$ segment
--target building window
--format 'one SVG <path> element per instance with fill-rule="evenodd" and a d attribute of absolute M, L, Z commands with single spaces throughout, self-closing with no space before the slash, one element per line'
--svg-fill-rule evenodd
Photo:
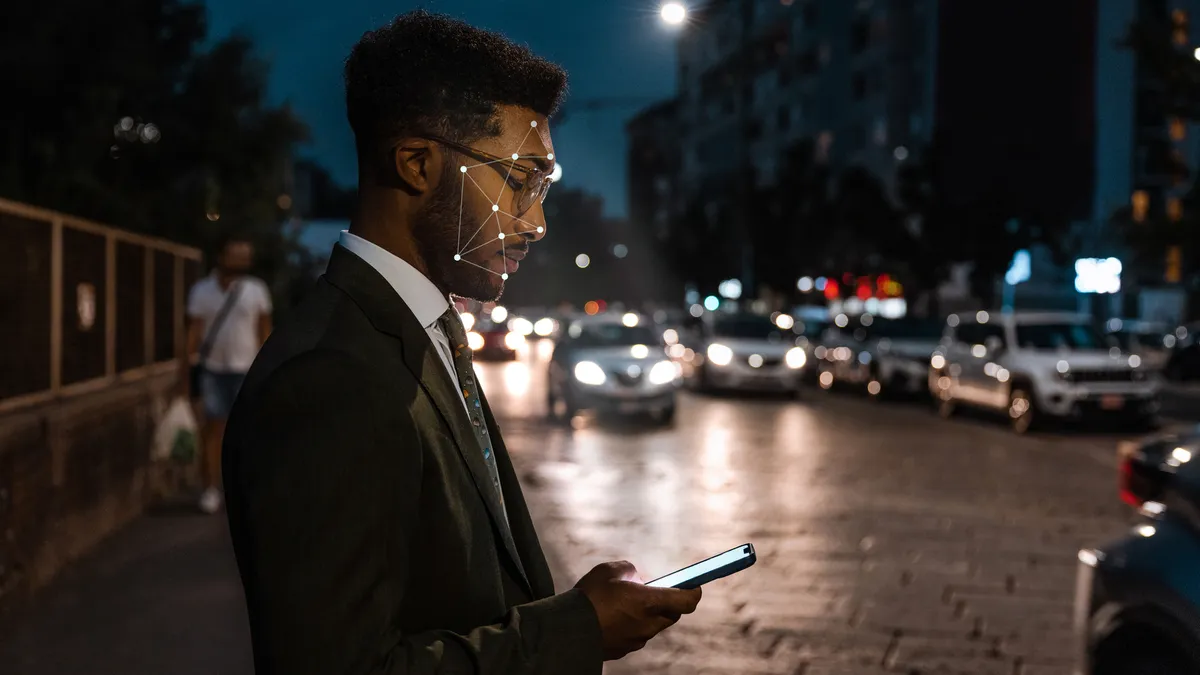
<path fill-rule="evenodd" d="M 791 110 L 786 106 L 781 106 L 777 112 L 777 127 L 779 131 L 784 132 L 788 131 L 791 123 Z"/>
<path fill-rule="evenodd" d="M 1186 123 L 1181 118 L 1172 118 L 1170 124 L 1170 133 L 1171 139 L 1178 142 L 1186 139 L 1187 133 Z"/>
<path fill-rule="evenodd" d="M 1189 21 L 1188 13 L 1182 9 L 1175 9 L 1172 13 L 1173 37 L 1175 44 L 1179 46 L 1186 46 L 1188 43 Z"/>
<path fill-rule="evenodd" d="M 1142 222 L 1145 220 L 1149 202 L 1149 196 L 1145 190 L 1139 190 L 1134 192 L 1131 199 L 1132 213 L 1133 220 L 1136 222 Z"/>
<path fill-rule="evenodd" d="M 1182 200 L 1177 196 L 1170 196 L 1167 201 L 1167 215 L 1170 222 L 1179 222 L 1182 218 L 1183 213 Z"/>

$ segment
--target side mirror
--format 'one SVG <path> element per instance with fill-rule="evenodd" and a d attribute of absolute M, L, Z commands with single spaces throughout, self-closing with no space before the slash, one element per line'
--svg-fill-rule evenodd
<path fill-rule="evenodd" d="M 990 336 L 986 338 L 985 343 L 988 353 L 994 355 L 1002 352 L 1004 347 L 1003 342 L 998 336 Z"/>

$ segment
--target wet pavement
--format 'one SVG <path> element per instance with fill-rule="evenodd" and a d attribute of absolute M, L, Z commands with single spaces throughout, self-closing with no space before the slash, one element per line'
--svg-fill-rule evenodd
<path fill-rule="evenodd" d="M 565 589 L 597 562 L 628 558 L 648 579 L 745 542 L 754 542 L 760 560 L 754 568 L 707 586 L 701 607 L 642 651 L 608 667 L 608 673 L 829 675 L 871 673 L 1066 674 L 1072 665 L 1071 608 L 1076 550 L 1122 533 L 1130 518 L 1116 496 L 1115 436 L 1058 434 L 1020 438 L 990 419 L 939 420 L 920 404 L 877 404 L 845 395 L 813 392 L 797 400 L 684 395 L 673 427 L 581 418 L 568 428 L 544 420 L 544 372 L 522 361 L 479 368 L 561 586 Z M 175 516 L 146 518 L 110 541 L 41 596 L 35 606 L 0 624 L 0 668 L 6 675 L 212 673 L 251 673 L 241 598 L 221 519 Z"/>

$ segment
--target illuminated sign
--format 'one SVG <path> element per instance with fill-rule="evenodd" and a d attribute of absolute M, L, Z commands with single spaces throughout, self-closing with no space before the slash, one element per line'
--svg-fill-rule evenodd
<path fill-rule="evenodd" d="M 1031 273 L 1031 257 L 1028 250 L 1018 250 L 1015 253 L 1010 266 L 1005 275 L 1005 282 L 1011 285 L 1016 285 L 1029 280 Z M 1078 271 L 1078 262 L 1075 267 Z"/>
<path fill-rule="evenodd" d="M 1075 268 L 1076 274 L 1075 287 L 1078 292 L 1085 293 L 1098 293 L 1102 294 L 1115 293 L 1121 291 L 1121 281 L 1122 263 L 1117 259 L 1112 257 L 1104 259 L 1095 259 L 1091 258 L 1079 259 L 1075 261 Z"/>

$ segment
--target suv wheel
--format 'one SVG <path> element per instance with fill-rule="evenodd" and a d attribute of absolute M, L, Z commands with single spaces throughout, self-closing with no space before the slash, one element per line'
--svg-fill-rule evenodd
<path fill-rule="evenodd" d="M 1037 418 L 1036 404 L 1033 395 L 1033 389 L 1024 383 L 1020 383 L 1013 387 L 1010 393 L 1010 402 L 1008 408 L 1008 413 L 1012 427 L 1017 433 L 1022 434 L 1026 433 L 1033 429 Z"/>

